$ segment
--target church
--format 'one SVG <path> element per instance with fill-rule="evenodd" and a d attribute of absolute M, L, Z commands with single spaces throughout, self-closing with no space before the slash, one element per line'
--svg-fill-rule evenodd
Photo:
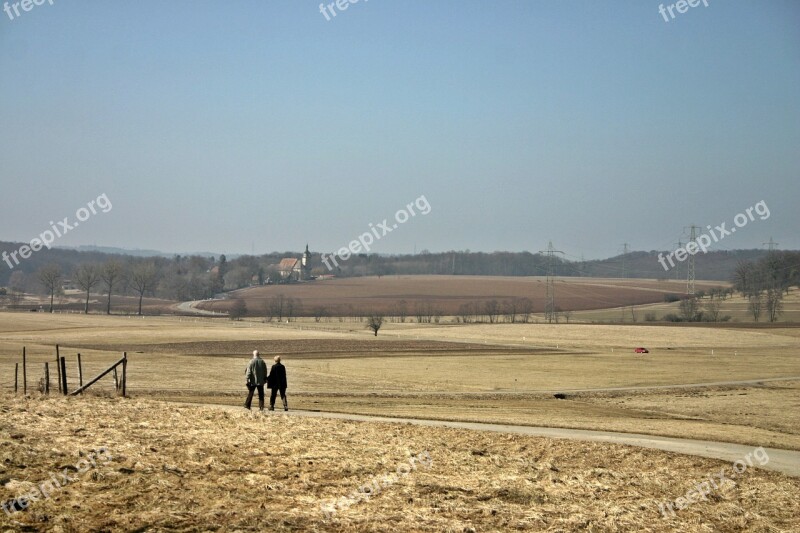
<path fill-rule="evenodd" d="M 311 255 L 307 243 L 301 259 L 293 258 L 282 258 L 277 267 L 282 279 L 289 281 L 304 281 L 312 279 L 311 275 L 310 256 Z"/>

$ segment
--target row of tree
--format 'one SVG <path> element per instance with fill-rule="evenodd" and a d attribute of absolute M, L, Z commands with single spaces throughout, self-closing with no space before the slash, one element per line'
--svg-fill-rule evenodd
<path fill-rule="evenodd" d="M 601 260 L 579 260 L 528 252 L 472 252 L 468 250 L 431 253 L 424 250 L 418 254 L 399 255 L 355 254 L 331 271 L 325 267 L 318 252 L 311 254 L 312 276 L 334 274 L 341 277 L 376 275 L 460 275 L 545 276 L 551 267 L 556 276 L 631 277 L 687 279 L 685 269 L 680 264 L 667 273 L 658 263 L 658 251 L 636 252 Z M 160 275 L 156 292 L 160 297 L 182 301 L 207 297 L 223 290 L 231 290 L 282 279 L 276 265 L 285 257 L 301 257 L 297 252 L 275 252 L 258 256 L 245 255 L 231 258 L 197 255 L 156 256 L 112 255 L 96 251 L 55 249 L 41 251 L 12 269 L 0 269 L 0 286 L 8 286 L 14 274 L 33 275 L 44 267 L 53 264 L 59 265 L 63 273 L 71 274 L 84 264 L 102 264 L 112 258 L 127 266 L 140 261 L 151 262 Z M 696 265 L 698 279 L 729 279 L 739 261 L 758 261 L 768 254 L 762 250 L 713 251 L 703 255 Z M 0 242 L 0 252 L 18 249 L 19 244 Z"/>
<path fill-rule="evenodd" d="M 90 294 L 101 292 L 106 294 L 105 312 L 111 315 L 112 295 L 116 293 L 121 294 L 134 294 L 138 296 L 138 314 L 142 314 L 142 302 L 145 295 L 154 291 L 158 280 L 158 271 L 153 263 L 142 261 L 127 266 L 112 258 L 104 264 L 85 264 L 78 267 L 72 274 L 71 282 L 85 294 L 84 312 L 89 313 Z M 53 312 L 55 295 L 63 293 L 65 279 L 60 267 L 54 264 L 41 268 L 37 273 L 37 278 L 41 286 L 49 297 L 49 311 Z"/>
<path fill-rule="evenodd" d="M 757 323 L 764 314 L 769 322 L 775 322 L 783 311 L 783 298 L 791 286 L 800 286 L 800 252 L 783 252 L 773 251 L 758 261 L 743 261 L 737 267 L 732 280 L 735 290 L 748 300 L 748 309 Z"/>

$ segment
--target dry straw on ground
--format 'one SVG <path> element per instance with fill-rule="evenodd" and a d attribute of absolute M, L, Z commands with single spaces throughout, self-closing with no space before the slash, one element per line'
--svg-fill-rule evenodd
<path fill-rule="evenodd" d="M 113 460 L 83 475 L 78 481 L 10 518 L 2 514 L 0 527 L 6 530 L 83 531 L 520 531 L 797 531 L 800 526 L 795 507 L 800 495 L 800 480 L 752 468 L 735 485 L 711 494 L 709 501 L 693 504 L 668 521 L 661 518 L 657 504 L 685 494 L 695 483 L 728 463 L 636 448 L 413 426 L 339 421 L 175 405 L 153 401 L 100 398 L 21 398 L 4 394 L 0 396 L 0 498 L 6 502 L 26 482 L 40 482 L 81 458 L 80 453 L 106 445 Z M 430 468 L 420 467 L 370 499 L 355 504 L 326 520 L 320 504 L 349 494 L 375 476 L 391 473 L 411 456 L 427 450 L 433 460 Z"/>

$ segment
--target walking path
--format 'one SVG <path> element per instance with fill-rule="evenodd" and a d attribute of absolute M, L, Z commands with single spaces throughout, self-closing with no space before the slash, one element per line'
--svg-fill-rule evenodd
<path fill-rule="evenodd" d="M 222 313 L 195 308 L 197 304 L 202 302 L 202 300 L 197 300 L 195 301 L 182 302 L 177 305 L 177 309 L 182 312 L 196 314 L 202 316 L 227 316 L 227 313 Z"/>
<path fill-rule="evenodd" d="M 562 439 L 619 444 L 634 446 L 728 461 L 732 463 L 746 457 L 748 453 L 752 454 L 755 447 L 739 444 L 656 436 L 650 435 L 575 429 L 463 422 L 387 417 L 313 411 L 303 411 L 291 410 L 287 413 L 276 411 L 279 415 L 286 415 L 304 417 L 316 417 L 367 422 L 400 423 L 431 427 L 442 427 L 480 431 L 487 431 Z M 753 460 L 757 467 L 783 473 L 793 477 L 800 477 L 800 451 L 764 448 L 770 460 L 763 467 Z M 216 407 L 235 411 L 243 408 L 227 405 L 212 405 Z"/>

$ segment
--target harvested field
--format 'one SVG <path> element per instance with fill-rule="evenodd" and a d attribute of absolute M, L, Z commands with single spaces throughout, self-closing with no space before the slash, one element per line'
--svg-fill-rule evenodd
<path fill-rule="evenodd" d="M 268 301 L 280 295 L 297 300 L 297 316 L 313 316 L 317 309 L 325 309 L 327 316 L 351 316 L 373 312 L 392 315 L 392 307 L 402 300 L 406 302 L 409 316 L 413 316 L 418 304 L 429 305 L 443 315 L 456 315 L 462 303 L 475 303 L 482 307 L 487 302 L 493 300 L 503 301 L 526 297 L 533 301 L 533 313 L 544 312 L 546 277 L 443 276 L 384 276 L 337 279 L 285 285 L 270 285 L 236 291 L 231 296 L 245 300 L 250 316 L 264 316 Z M 666 280 L 582 278 L 557 278 L 556 284 L 559 306 L 566 310 L 600 309 L 663 302 L 665 295 L 685 292 L 685 283 Z M 230 300 L 201 302 L 199 308 L 212 311 L 227 312 L 232 304 Z M 697 282 L 698 289 L 728 285 L 721 282 Z"/>
<path fill-rule="evenodd" d="M 78 350 L 109 350 L 118 352 L 127 351 L 135 353 L 150 353 L 217 356 L 241 358 L 256 349 L 271 356 L 277 355 L 290 356 L 295 359 L 302 358 L 321 358 L 385 357 L 417 355 L 424 356 L 449 355 L 458 354 L 481 355 L 503 353 L 528 354 L 558 353 L 557 350 L 510 346 L 489 346 L 485 344 L 398 340 L 326 339 L 268 339 L 264 338 L 245 341 L 208 341 L 173 343 L 135 344 L 71 344 L 66 347 Z"/>
<path fill-rule="evenodd" d="M 41 378 L 44 362 L 53 360 L 57 342 L 67 360 L 70 390 L 77 386 L 76 353 L 82 352 L 85 377 L 97 375 L 127 351 L 130 359 L 128 389 L 133 396 L 240 405 L 243 399 L 243 371 L 251 350 L 260 348 L 267 358 L 281 352 L 288 367 L 291 405 L 298 408 L 394 416 L 596 429 L 677 436 L 800 450 L 798 382 L 777 382 L 690 390 L 614 392 L 611 396 L 569 393 L 567 401 L 553 399 L 553 392 L 614 387 L 645 387 L 800 376 L 798 327 L 721 328 L 543 324 L 387 324 L 376 339 L 358 323 L 315 323 L 265 324 L 257 322 L 161 317 L 138 318 L 3 312 L 0 316 L 0 385 L 7 390 L 13 389 L 14 367 L 26 345 L 31 387 Z M 113 390 L 113 378 L 108 376 L 95 386 L 101 391 Z M 635 345 L 649 346 L 650 355 L 632 353 Z"/>
<path fill-rule="evenodd" d="M 732 531 L 791 531 L 800 528 L 795 504 L 800 498 L 800 480 L 757 468 L 758 462 L 702 499 L 664 518 L 658 507 L 686 495 L 697 483 L 725 468 L 731 477 L 731 463 L 616 445 L 558 441 L 550 439 L 380 423 L 365 423 L 232 412 L 212 408 L 177 406 L 151 401 L 94 398 L 68 399 L 14 398 L 0 392 L 3 430 L 0 434 L 1 500 L 6 501 L 32 491 L 35 485 L 79 462 L 83 456 L 105 447 L 110 458 L 83 472 L 67 471 L 74 480 L 68 486 L 51 491 L 49 498 L 31 502 L 27 510 L 1 517 L 11 529 L 51 531 L 119 530 L 132 531 L 489 531 L 505 530 Z M 379 487 L 372 496 L 358 496 L 358 489 L 376 479 Z M 409 468 L 410 457 L 430 457 Z M 397 470 L 408 475 L 389 476 Z"/>

